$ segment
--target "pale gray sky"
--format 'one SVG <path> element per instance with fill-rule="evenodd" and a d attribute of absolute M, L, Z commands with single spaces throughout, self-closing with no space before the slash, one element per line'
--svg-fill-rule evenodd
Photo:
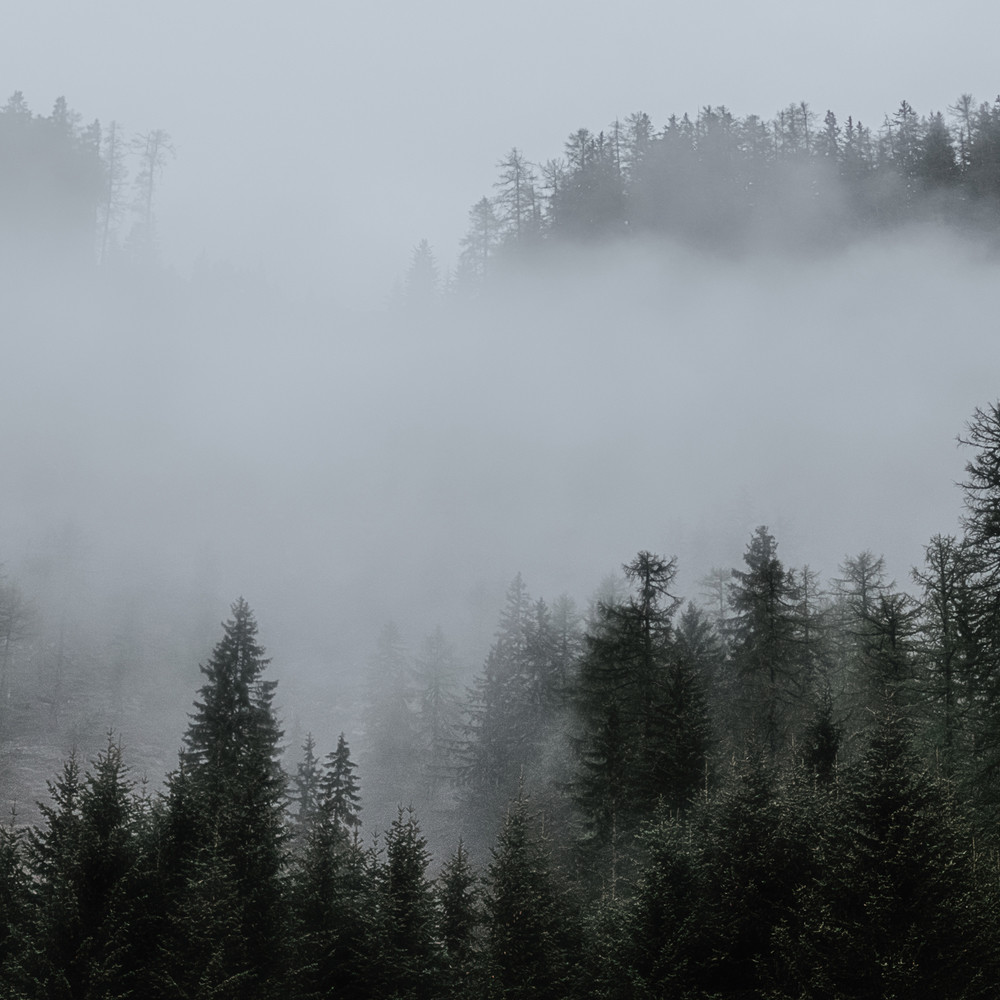
<path fill-rule="evenodd" d="M 0 87 L 22 90 L 35 113 L 46 113 L 60 94 L 87 119 L 117 120 L 133 132 L 162 127 L 173 135 L 178 155 L 165 174 L 158 211 L 165 253 L 184 271 L 200 253 L 262 268 L 281 279 L 323 284 L 348 303 L 379 300 L 419 239 L 429 238 L 444 266 L 452 263 L 470 205 L 492 188 L 495 161 L 515 144 L 536 161 L 560 155 L 565 136 L 576 127 L 602 128 L 616 117 L 645 109 L 659 126 L 668 115 L 724 103 L 736 114 L 770 116 L 789 103 L 806 100 L 820 115 L 828 108 L 875 126 L 905 98 L 921 113 L 945 108 L 963 91 L 985 101 L 997 96 L 996 51 L 1000 9 L 992 0 L 929 2 L 676 3 L 508 0 L 495 6 L 451 0 L 355 3 L 175 0 L 159 4 L 129 0 L 35 0 L 9 9 L 0 41 Z"/>

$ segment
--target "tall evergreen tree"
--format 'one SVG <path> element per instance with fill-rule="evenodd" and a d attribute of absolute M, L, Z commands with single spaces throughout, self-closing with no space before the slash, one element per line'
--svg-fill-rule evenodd
<path fill-rule="evenodd" d="M 302 844 L 318 817 L 323 794 L 323 771 L 315 752 L 315 743 L 311 731 L 307 736 L 302 748 L 304 757 L 297 765 L 296 773 L 292 780 L 293 789 L 292 800 L 298 805 L 293 820 L 293 837 L 298 844 Z"/>
<path fill-rule="evenodd" d="M 109 737 L 107 746 L 82 778 L 74 755 L 67 762 L 59 779 L 49 785 L 52 802 L 41 805 L 45 826 L 30 831 L 27 861 L 33 880 L 35 920 L 31 926 L 32 946 L 26 969 L 33 984 L 29 992 L 38 997 L 83 998 L 133 990 L 144 959 L 134 953 L 131 940 L 145 902 L 136 897 L 140 841 L 138 835 L 138 804 L 118 745 Z"/>
<path fill-rule="evenodd" d="M 225 933 L 239 932 L 247 948 L 220 945 L 224 954 L 247 960 L 248 967 L 228 969 L 228 975 L 248 975 L 260 990 L 280 977 L 283 961 L 281 874 L 284 860 L 284 812 L 286 780 L 280 764 L 282 734 L 273 705 L 276 683 L 262 676 L 269 661 L 257 639 L 258 624 L 245 599 L 238 599 L 207 664 L 200 668 L 206 680 L 199 693 L 181 752 L 180 767 L 169 779 L 162 858 L 167 868 L 163 875 L 174 886 L 173 911 L 175 929 L 185 932 L 184 921 L 179 918 L 188 906 L 197 904 L 206 864 L 219 865 L 212 878 L 234 880 L 235 925 L 228 915 Z"/>
<path fill-rule="evenodd" d="M 335 750 L 328 755 L 321 784 L 322 796 L 320 807 L 329 821 L 347 832 L 357 830 L 360 825 L 360 792 L 359 783 L 355 773 L 356 766 L 351 759 L 349 748 L 343 733 L 341 733 Z"/>
<path fill-rule="evenodd" d="M 385 859 L 378 873 L 378 944 L 376 996 L 422 999 L 437 996 L 441 986 L 443 957 L 438 938 L 436 903 L 431 884 L 425 872 L 431 858 L 412 809 L 404 810 L 401 806 L 385 837 Z"/>
<path fill-rule="evenodd" d="M 816 998 L 835 996 L 872 997 L 932 996 L 951 998 L 984 998 L 994 993 L 997 973 L 995 885 L 982 883 L 975 877 L 971 839 L 942 790 L 923 770 L 911 747 L 906 725 L 891 707 L 880 715 L 866 753 L 845 775 L 845 787 L 830 821 L 821 832 L 815 855 L 823 866 L 803 885 L 795 915 L 790 918 L 786 942 L 775 950 L 788 963 L 788 995 Z"/>
<path fill-rule="evenodd" d="M 471 865 L 461 839 L 455 852 L 443 865 L 436 884 L 440 914 L 440 935 L 446 959 L 446 977 L 445 994 L 457 1000 L 482 991 L 480 960 L 480 941 L 482 929 L 481 895 L 477 876 Z"/>
<path fill-rule="evenodd" d="M 683 654 L 674 637 L 672 619 L 681 601 L 672 594 L 677 562 L 642 551 L 624 570 L 633 592 L 625 602 L 598 605 L 596 621 L 585 637 L 586 647 L 579 673 L 580 765 L 575 784 L 576 798 L 585 818 L 585 844 L 605 854 L 612 885 L 616 882 L 620 847 L 633 836 L 641 819 L 651 817 L 662 798 L 673 809 L 685 808 L 704 778 L 710 731 L 702 683 L 695 660 Z"/>
<path fill-rule="evenodd" d="M 487 871 L 485 904 L 486 920 L 486 996 L 505 999 L 572 995 L 569 980 L 575 929 L 571 913 L 552 870 L 545 845 L 533 829 L 525 800 L 518 798 L 509 808 Z"/>
<path fill-rule="evenodd" d="M 784 567 L 777 555 L 777 542 L 764 525 L 755 530 L 744 555 L 745 570 L 732 570 L 729 598 L 732 614 L 726 624 L 731 652 L 741 687 L 741 699 L 751 732 L 773 756 L 788 740 L 795 708 L 802 705 L 808 692 L 810 679 L 802 668 L 800 623 L 798 613 L 799 595 L 794 573 Z"/>

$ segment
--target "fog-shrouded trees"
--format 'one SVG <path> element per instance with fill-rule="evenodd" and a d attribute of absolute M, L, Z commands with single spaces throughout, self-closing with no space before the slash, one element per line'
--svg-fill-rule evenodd
<path fill-rule="evenodd" d="M 372 787 L 379 789 L 379 794 L 368 796 L 367 807 L 379 826 L 388 825 L 400 804 L 408 805 L 413 801 L 419 786 L 420 761 L 416 753 L 417 739 L 417 719 L 413 707 L 415 696 L 413 672 L 402 633 L 395 623 L 389 621 L 379 632 L 373 653 L 368 663 L 367 704 L 365 711 L 365 741 L 361 759 L 363 771 Z"/>
<path fill-rule="evenodd" d="M 162 129 L 154 129 L 132 139 L 132 149 L 138 158 L 138 168 L 134 177 L 134 199 L 133 206 L 136 216 L 136 220 L 128 237 L 128 246 L 134 258 L 148 263 L 155 260 L 157 252 L 156 218 L 154 212 L 155 195 L 167 160 L 176 154 L 170 134 Z M 110 161 L 107 169 L 113 170 Z"/>

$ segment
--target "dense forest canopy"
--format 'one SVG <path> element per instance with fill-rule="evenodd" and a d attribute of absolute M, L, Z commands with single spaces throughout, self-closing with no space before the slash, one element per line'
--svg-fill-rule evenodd
<path fill-rule="evenodd" d="M 501 313 L 490 296 L 523 271 L 545 283 L 564 247 L 665 239 L 729 259 L 760 248 L 837 250 L 855 237 L 934 222 L 994 240 L 1000 184 L 1000 106 L 962 97 L 944 114 L 920 115 L 905 102 L 876 129 L 792 104 L 768 122 L 710 107 L 657 128 L 645 114 L 569 136 L 563 159 L 533 165 L 515 148 L 501 160 L 494 192 L 473 205 L 458 267 L 445 277 L 423 240 L 394 302 L 392 329 L 349 327 L 341 314 L 306 320 L 252 277 L 207 269 L 184 281 L 158 261 L 155 198 L 174 146 L 162 129 L 128 139 L 115 125 L 83 124 L 62 99 L 42 117 L 16 92 L 0 113 L 0 229 L 18 330 L 33 344 L 14 344 L 15 369 L 57 378 L 45 419 L 67 435 L 61 453 L 34 456 L 34 427 L 2 453 L 10 469 L 44 483 L 92 460 L 111 486 L 95 493 L 121 549 L 138 548 L 138 571 L 101 590 L 87 536 L 70 524 L 43 546 L 27 541 L 0 579 L 0 792 L 15 808 L 0 832 L 0 997 L 716 997 L 993 996 L 1000 968 L 1000 542 L 1000 403 L 969 401 L 961 437 L 965 467 L 953 525 L 911 543 L 923 558 L 899 579 L 876 547 L 848 554 L 834 571 L 789 562 L 774 522 L 756 523 L 722 562 L 693 580 L 673 551 L 622 551 L 617 575 L 575 581 L 591 598 L 535 593 L 528 575 L 514 575 L 499 602 L 471 593 L 478 626 L 431 617 L 470 552 L 460 544 L 468 474 L 413 446 L 424 432 L 460 422 L 491 477 L 475 483 L 471 496 L 543 508 L 536 483 L 564 468 L 500 467 L 485 415 L 496 404 L 518 449 L 547 432 L 564 458 L 564 428 L 522 429 L 517 412 L 533 394 L 559 409 L 591 343 L 568 336 L 546 298 Z M 687 377 L 706 413 L 716 404 L 674 327 L 631 333 L 634 315 L 614 300 L 602 320 L 601 380 L 587 383 L 581 451 L 589 465 L 565 496 L 581 505 L 608 479 L 615 519 L 627 521 L 634 495 L 654 492 L 666 440 L 696 438 L 663 407 Z M 291 521 L 307 521 L 308 541 L 270 584 L 287 633 L 321 618 L 323 677 L 304 680 L 265 650 L 254 611 L 241 596 L 217 634 L 218 545 L 248 573 L 271 542 L 285 546 Z M 354 490 L 366 508 L 400 492 L 387 547 L 331 545 L 317 515 Z M 226 541 L 196 539 L 197 565 L 171 551 L 180 587 L 143 547 L 159 531 L 173 544 L 198 521 L 185 507 L 223 481 Z M 426 461 L 444 519 L 419 573 L 393 549 L 396 540 L 421 533 L 403 472 Z M 869 386 L 905 379 L 913 344 L 904 329 L 844 357 L 835 371 Z M 394 463 L 385 468 L 333 463 L 332 425 L 358 454 L 388 440 Z M 644 465 L 589 468 L 606 422 L 616 459 L 633 438 L 642 442 Z M 393 603 L 397 576 L 431 595 L 417 613 Z M 627 376 L 614 384 L 655 402 L 649 410 L 607 390 L 619 364 Z M 280 516 L 264 522 L 253 502 L 265 480 L 279 483 L 264 499 Z M 323 729 L 285 715 L 289 688 Z M 763 379 L 777 410 L 804 397 Z M 307 572 L 306 559 L 335 565 L 343 584 Z M 719 340 L 740 367 L 758 345 Z M 871 428 L 851 424 L 847 404 L 834 415 L 858 442 Z M 353 628 L 368 653 L 361 663 L 339 636 Z M 10 488 L 45 526 L 26 483 Z M 188 469 L 179 456 L 199 446 L 211 460 Z M 582 549 L 600 542 L 583 531 L 559 540 Z M 128 521 L 130 490 L 151 519 Z M 531 382 L 506 382 L 509 370 L 530 370 Z M 905 479 L 906 451 L 887 454 Z M 29 404 L 13 384 L 5 407 Z M 82 442 L 108 435 L 107 454 Z M 647 438 L 633 415 L 653 416 Z"/>

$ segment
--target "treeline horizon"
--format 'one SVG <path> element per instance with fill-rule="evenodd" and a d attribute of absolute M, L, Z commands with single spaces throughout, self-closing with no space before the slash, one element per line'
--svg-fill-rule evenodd
<path fill-rule="evenodd" d="M 700 607 L 674 594 L 676 560 L 642 550 L 583 617 L 566 601 L 532 601 L 520 576 L 510 586 L 492 647 L 470 692 L 458 696 L 447 641 L 435 631 L 421 649 L 416 688 L 392 626 L 379 637 L 365 719 L 367 746 L 359 769 L 343 734 L 329 753 L 308 736 L 293 774 L 283 769 L 284 739 L 254 614 L 241 597 L 206 663 L 178 762 L 159 794 L 135 785 L 114 736 L 86 770 L 73 755 L 52 784 L 41 824 L 0 833 L 0 971 L 10 997 L 120 996 L 445 997 L 843 996 L 880 995 L 991 996 L 1000 970 L 1000 530 L 1000 406 L 999 402 L 975 411 L 961 440 L 974 452 L 965 470 L 962 535 L 932 537 L 909 592 L 886 578 L 882 560 L 868 551 L 846 560 L 830 592 L 808 570 L 786 567 L 766 526 L 753 531 L 740 568 L 711 574 L 704 584 L 719 604 Z M 369 800 L 399 803 L 371 838 L 358 833 Z M 424 821 L 451 847 L 432 858 Z"/>
<path fill-rule="evenodd" d="M 791 103 L 769 120 L 753 113 L 739 119 L 724 105 L 672 116 L 659 128 L 645 111 L 633 113 L 596 132 L 584 127 L 569 134 L 560 157 L 532 163 L 517 146 L 499 160 L 494 192 L 473 204 L 455 269 L 441 276 L 427 240 L 415 246 L 402 297 L 423 304 L 438 291 L 465 293 L 481 289 L 491 274 L 540 262 L 545 244 L 612 242 L 637 238 L 668 239 L 709 251 L 740 254 L 764 250 L 839 249 L 852 239 L 913 224 L 936 223 L 992 238 L 1000 216 L 1000 97 L 990 104 L 963 93 L 947 110 L 920 113 L 905 100 L 875 128 L 851 116 L 842 120 L 830 109 L 821 116 L 805 102 Z"/>
<path fill-rule="evenodd" d="M 822 116 L 803 101 L 787 105 L 771 119 L 752 114 L 737 118 L 724 104 L 670 117 L 659 128 L 646 112 L 635 112 L 600 129 L 578 128 L 566 138 L 561 156 L 534 163 L 516 146 L 498 161 L 494 191 L 472 205 L 454 268 L 442 275 L 428 240 L 416 244 L 407 273 L 389 300 L 421 308 L 443 293 L 476 294 L 489 277 L 517 266 L 536 266 L 548 246 L 641 239 L 669 239 L 704 250 L 739 254 L 762 250 L 838 249 L 855 238 L 912 224 L 935 223 L 993 239 L 1000 216 L 1000 97 L 989 103 L 962 93 L 945 111 L 919 111 L 904 100 L 876 126 L 826 110 Z M 7 256 L 75 258 L 78 263 L 157 263 L 156 193 L 175 146 L 163 128 L 128 136 L 117 122 L 85 124 L 61 96 L 49 115 L 34 114 L 20 90 L 0 110 L 0 214 L 14 243 Z"/>

